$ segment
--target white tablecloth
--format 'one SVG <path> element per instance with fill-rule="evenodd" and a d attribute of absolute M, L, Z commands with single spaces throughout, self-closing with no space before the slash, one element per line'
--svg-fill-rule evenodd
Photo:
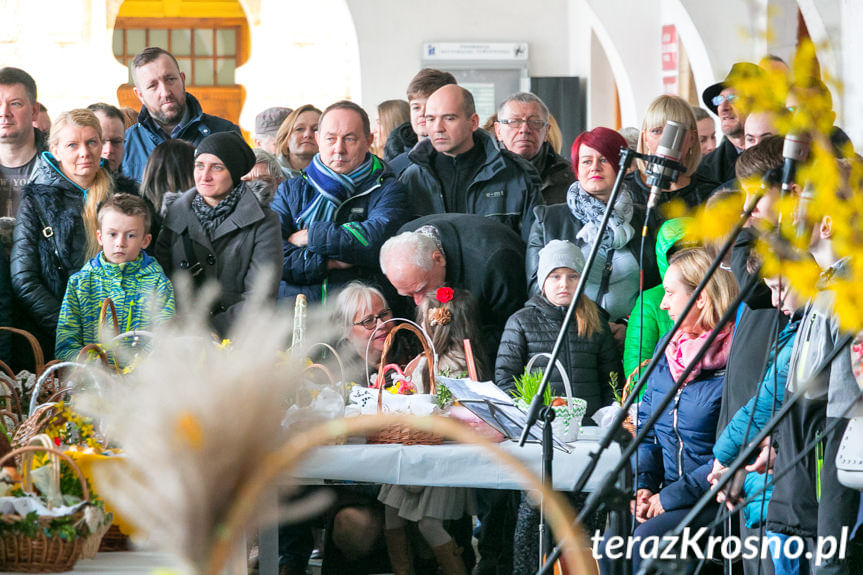
<path fill-rule="evenodd" d="M 336 480 L 405 485 L 454 486 L 499 489 L 518 489 L 522 487 L 517 474 L 504 464 L 485 455 L 479 446 L 456 444 L 403 446 L 394 444 L 379 445 L 349 444 L 317 448 L 293 475 L 303 481 Z M 599 429 L 584 427 L 579 440 L 572 445 L 572 454 L 555 449 L 553 458 L 554 488 L 560 490 L 571 490 L 588 460 L 589 453 L 598 447 Z M 518 459 L 539 476 L 541 469 L 541 447 L 537 444 L 527 444 L 521 449 L 516 442 L 507 441 L 498 445 Z M 596 470 L 587 485 L 587 491 L 593 490 L 619 458 L 619 447 L 614 443 L 602 456 Z"/>
<path fill-rule="evenodd" d="M 157 569 L 174 569 L 176 573 L 185 573 L 178 569 L 178 562 L 169 555 L 155 552 L 145 552 L 122 552 L 100 553 L 93 559 L 81 559 L 76 564 L 74 570 L 66 573 L 77 574 L 91 574 L 96 573 L 126 575 L 151 575 Z"/>

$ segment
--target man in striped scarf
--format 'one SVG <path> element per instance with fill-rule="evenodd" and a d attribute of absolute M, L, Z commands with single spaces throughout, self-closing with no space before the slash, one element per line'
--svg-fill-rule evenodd
<path fill-rule="evenodd" d="M 326 299 L 327 291 L 354 279 L 380 284 L 382 277 L 377 259 L 381 244 L 413 216 L 405 189 L 395 178 L 385 163 L 368 151 L 372 138 L 368 115 L 360 106 L 348 101 L 340 101 L 328 107 L 321 116 L 317 135 L 319 152 L 301 175 L 281 184 L 270 207 L 280 216 L 284 252 L 281 297 L 303 293 L 313 300 Z"/>

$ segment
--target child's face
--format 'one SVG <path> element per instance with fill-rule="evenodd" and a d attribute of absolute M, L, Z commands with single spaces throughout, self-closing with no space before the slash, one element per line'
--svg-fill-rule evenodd
<path fill-rule="evenodd" d="M 97 232 L 97 239 L 99 244 L 103 249 L 105 259 L 112 263 L 122 263 L 134 261 L 138 256 L 141 250 L 147 247 L 151 239 L 151 235 L 144 229 L 143 217 L 126 215 L 114 209 L 106 209 L 101 213 L 102 219 L 101 225 Z"/>
<path fill-rule="evenodd" d="M 767 189 L 758 201 L 750 217 L 749 221 L 754 224 L 759 221 L 767 223 L 774 226 L 778 223 L 778 217 L 774 205 L 779 198 L 780 194 L 780 189 L 774 186 Z M 749 206 L 754 199 L 755 195 L 747 194 L 746 201 L 746 206 Z"/>
<path fill-rule="evenodd" d="M 778 276 L 771 278 L 765 278 L 764 281 L 770 290 L 772 305 L 780 310 L 786 315 L 790 317 L 794 312 L 805 304 L 798 292 L 791 287 L 787 279 L 783 277 Z"/>
<path fill-rule="evenodd" d="M 569 268 L 562 267 L 553 269 L 544 281 L 543 288 L 543 293 L 548 300 L 555 306 L 568 306 L 572 300 L 576 290 L 580 275 L 575 271 Z"/>

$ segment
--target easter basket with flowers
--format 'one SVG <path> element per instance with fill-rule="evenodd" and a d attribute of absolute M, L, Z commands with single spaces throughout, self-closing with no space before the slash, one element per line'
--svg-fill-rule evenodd
<path fill-rule="evenodd" d="M 79 468 L 69 456 L 57 450 L 40 445 L 32 445 L 13 450 L 0 460 L 0 467 L 21 457 L 21 474 L 15 469 L 4 468 L 5 477 L 22 482 L 4 486 L 7 495 L 0 497 L 0 571 L 51 573 L 71 570 L 88 545 L 93 546 L 93 536 L 102 537 L 99 531 L 105 524 L 103 511 L 92 503 L 88 485 Z M 42 467 L 35 468 L 39 458 L 33 456 L 34 452 L 44 452 Z M 38 473 L 40 469 L 46 473 Z"/>

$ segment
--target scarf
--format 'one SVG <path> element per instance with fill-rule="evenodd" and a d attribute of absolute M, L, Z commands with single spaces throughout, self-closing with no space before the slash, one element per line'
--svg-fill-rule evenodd
<path fill-rule="evenodd" d="M 680 375 L 691 362 L 709 335 L 709 330 L 697 336 L 679 330 L 673 339 L 666 348 L 665 354 L 672 377 L 677 381 Z M 704 370 L 714 370 L 722 368 L 726 365 L 730 351 L 733 329 L 732 325 L 728 323 L 719 333 L 699 364 L 691 371 L 685 383 L 691 382 Z"/>
<path fill-rule="evenodd" d="M 607 205 L 582 189 L 578 181 L 572 184 L 567 192 L 566 199 L 567 205 L 574 218 L 583 223 L 581 228 L 575 237 L 589 246 L 594 244 Z M 632 198 L 628 190 L 624 189 L 619 194 L 601 242 L 606 251 L 620 249 L 627 245 L 636 232 L 630 223 L 633 216 Z"/>
<path fill-rule="evenodd" d="M 383 168 L 379 158 L 367 152 L 364 162 L 353 171 L 348 174 L 340 174 L 333 171 L 321 162 L 320 154 L 316 154 L 311 162 L 304 172 L 304 179 L 314 187 L 317 193 L 313 200 L 305 207 L 295 219 L 298 229 L 308 229 L 314 222 L 331 222 L 336 210 L 342 203 L 362 190 L 361 186 L 368 180 L 376 177 Z"/>
<path fill-rule="evenodd" d="M 234 210 L 245 188 L 242 182 L 239 185 L 235 186 L 228 196 L 216 205 L 212 207 L 206 204 L 202 196 L 196 193 L 192 200 L 192 209 L 209 239 L 211 240 L 215 231 L 230 215 Z"/>

